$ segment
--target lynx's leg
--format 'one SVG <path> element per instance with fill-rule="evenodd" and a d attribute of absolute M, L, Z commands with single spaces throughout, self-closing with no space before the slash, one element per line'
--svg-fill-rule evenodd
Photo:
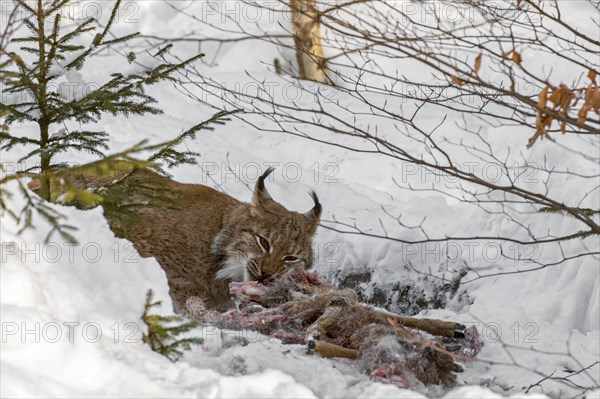
<path fill-rule="evenodd" d="M 205 300 L 207 296 L 203 293 L 198 291 L 189 281 L 190 280 L 177 276 L 170 276 L 168 280 L 169 286 L 169 293 L 172 299 L 174 312 L 178 314 L 185 313 L 186 309 L 186 302 L 189 297 L 193 296 L 197 296 Z"/>

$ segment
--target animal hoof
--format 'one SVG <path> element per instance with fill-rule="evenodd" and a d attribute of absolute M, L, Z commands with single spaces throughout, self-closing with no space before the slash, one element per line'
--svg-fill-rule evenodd
<path fill-rule="evenodd" d="M 461 324 L 457 324 L 454 331 L 454 338 L 465 338 L 466 328 L 466 326 Z"/>
<path fill-rule="evenodd" d="M 307 348 L 309 353 L 313 353 L 316 347 L 317 343 L 320 339 L 320 334 L 317 332 L 313 332 L 308 334 L 305 341 L 306 341 Z"/>
<path fill-rule="evenodd" d="M 241 312 L 241 313 L 246 314 L 252 314 L 261 312 L 265 310 L 265 308 L 261 305 L 255 302 L 251 302 L 244 306 L 243 308 Z"/>

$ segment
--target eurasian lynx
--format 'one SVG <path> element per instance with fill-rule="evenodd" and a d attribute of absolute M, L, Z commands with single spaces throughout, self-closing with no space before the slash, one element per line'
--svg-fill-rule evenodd
<path fill-rule="evenodd" d="M 266 281 L 276 274 L 292 266 L 310 266 L 312 262 L 311 239 L 318 225 L 322 208 L 315 193 L 311 194 L 315 205 L 309 212 L 302 214 L 288 210 L 271 198 L 264 184 L 265 178 L 274 170 L 270 167 L 256 182 L 252 204 L 243 203 L 230 196 L 203 185 L 183 184 L 145 169 L 136 170 L 126 178 L 108 187 L 103 204 L 105 216 L 116 235 L 131 240 L 142 257 L 155 257 L 167 274 L 172 298 L 177 309 L 183 309 L 188 296 L 201 296 L 205 301 L 207 306 L 221 310 L 232 306 L 228 288 L 228 282 L 247 280 Z"/>

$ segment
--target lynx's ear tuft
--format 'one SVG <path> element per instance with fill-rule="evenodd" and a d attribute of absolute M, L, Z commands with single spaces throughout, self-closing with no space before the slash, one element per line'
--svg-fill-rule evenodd
<path fill-rule="evenodd" d="M 268 192 L 265 186 L 264 182 L 267 177 L 274 171 L 274 167 L 269 167 L 258 179 L 256 183 L 253 198 L 253 204 L 258 207 L 268 207 L 274 203 L 274 201 Z"/>
<path fill-rule="evenodd" d="M 322 211 L 322 207 L 319 201 L 317 194 L 313 191 L 311 191 L 310 194 L 314 202 L 314 207 L 309 211 L 303 215 L 307 220 L 310 224 L 314 225 L 313 233 L 315 231 L 317 226 L 319 222 Z"/>

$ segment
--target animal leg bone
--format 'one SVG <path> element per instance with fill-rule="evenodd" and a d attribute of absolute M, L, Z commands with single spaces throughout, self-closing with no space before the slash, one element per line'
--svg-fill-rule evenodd
<path fill-rule="evenodd" d="M 339 358 L 356 359 L 358 358 L 358 351 L 353 349 L 349 349 L 342 346 L 336 344 L 330 343 L 316 339 L 317 340 L 308 340 L 307 343 L 309 350 L 313 351 L 322 357 L 328 358 L 337 357 Z"/>

